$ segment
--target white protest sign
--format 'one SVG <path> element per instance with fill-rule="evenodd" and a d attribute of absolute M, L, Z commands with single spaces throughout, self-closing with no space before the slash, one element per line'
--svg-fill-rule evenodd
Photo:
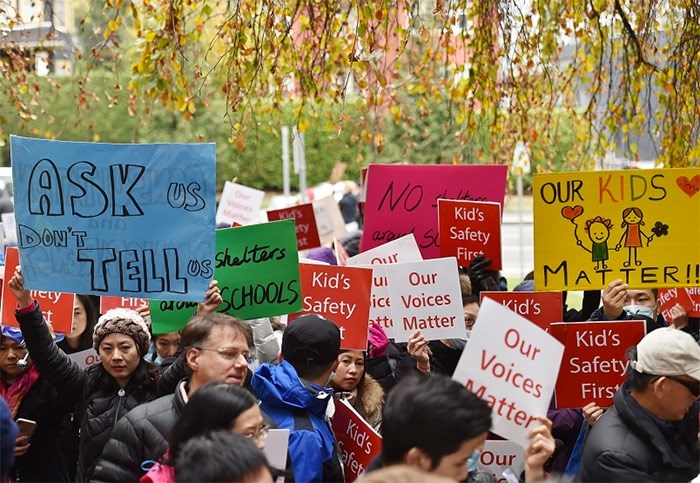
<path fill-rule="evenodd" d="M 389 300 L 389 293 L 384 265 L 395 263 L 421 261 L 422 256 L 412 233 L 350 258 L 346 262 L 347 266 L 355 266 L 373 269 L 373 281 L 371 297 L 369 320 L 370 325 L 375 323 L 382 327 L 389 338 L 394 338 L 393 320 Z"/>
<path fill-rule="evenodd" d="M 385 267 L 392 317 L 395 322 L 394 333 L 396 342 L 406 342 L 412 333 L 418 330 L 428 340 L 434 340 L 466 337 L 466 328 L 463 311 L 457 263 L 454 257 L 387 265 Z"/>
<path fill-rule="evenodd" d="M 85 350 L 71 354 L 68 354 L 68 357 L 74 361 L 79 365 L 81 369 L 85 369 L 94 364 L 101 362 L 101 359 L 93 347 L 89 349 Z"/>
<path fill-rule="evenodd" d="M 487 471 L 494 475 L 497 481 L 505 481 L 503 474 L 506 469 L 510 468 L 515 475 L 520 475 L 524 468 L 524 462 L 523 449 L 517 444 L 511 441 L 505 440 L 486 440 L 479 457 L 479 464 Z"/>
<path fill-rule="evenodd" d="M 339 208 L 333 196 L 327 196 L 312 202 L 316 220 L 317 228 L 322 245 L 329 245 L 333 240 L 333 238 L 339 238 L 347 234 L 346 226 Z"/>
<path fill-rule="evenodd" d="M 279 470 L 285 470 L 287 457 L 289 434 L 289 429 L 270 429 L 265 440 L 265 446 L 263 450 L 269 465 L 273 468 Z M 276 483 L 283 483 L 285 478 L 281 476 L 277 478 Z"/>
<path fill-rule="evenodd" d="M 17 242 L 16 228 L 15 213 L 4 213 L 0 215 L 4 231 L 4 242 Z"/>
<path fill-rule="evenodd" d="M 225 223 L 230 225 L 234 222 L 244 225 L 253 224 L 258 222 L 260 217 L 260 211 L 265 194 L 265 192 L 228 181 L 226 181 L 220 199 L 216 215 L 216 223 Z"/>
<path fill-rule="evenodd" d="M 527 432 L 540 425 L 534 416 L 546 416 L 563 355 L 564 346 L 538 326 L 493 300 L 486 298 L 483 302 L 468 343 L 458 363 L 453 378 L 487 401 L 493 410 L 493 432 L 524 447 L 528 445 Z"/>

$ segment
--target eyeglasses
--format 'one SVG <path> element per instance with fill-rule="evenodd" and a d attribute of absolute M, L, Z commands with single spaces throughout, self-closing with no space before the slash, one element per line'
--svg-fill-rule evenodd
<path fill-rule="evenodd" d="M 696 399 L 700 396 L 700 381 L 695 380 L 691 381 L 686 380 L 676 376 L 665 376 L 666 378 L 674 381 L 686 387 Z"/>
<path fill-rule="evenodd" d="M 254 433 L 245 434 L 244 436 L 249 439 L 251 439 L 257 441 L 261 441 L 265 440 L 268 434 L 270 429 L 269 425 L 265 425 L 261 426 L 258 432 Z"/>
<path fill-rule="evenodd" d="M 194 348 L 199 350 L 217 352 L 223 359 L 231 361 L 237 360 L 242 356 L 246 361 L 250 361 L 254 360 L 254 358 L 249 351 L 241 351 L 237 349 L 231 348 L 221 348 L 215 349 L 196 346 Z"/>

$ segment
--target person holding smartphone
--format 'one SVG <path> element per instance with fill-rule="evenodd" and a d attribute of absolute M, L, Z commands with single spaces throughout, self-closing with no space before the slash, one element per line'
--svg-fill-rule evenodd
<path fill-rule="evenodd" d="M 15 462 L 8 475 L 11 481 L 59 482 L 70 481 L 61 463 L 59 444 L 60 440 L 59 435 L 63 417 L 71 408 L 70 402 L 61 396 L 47 380 L 39 374 L 27 352 L 22 334 L 18 328 L 2 327 L 0 338 L 0 394 L 7 404 L 11 415 L 16 420 L 20 432 L 16 439 L 14 452 Z"/>

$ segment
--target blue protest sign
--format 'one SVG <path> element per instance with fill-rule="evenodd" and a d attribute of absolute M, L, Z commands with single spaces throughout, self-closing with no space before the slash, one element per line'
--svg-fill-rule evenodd
<path fill-rule="evenodd" d="M 11 155 L 13 171 L 15 213 L 22 271 L 28 289 L 188 301 L 202 300 L 213 275 L 212 262 L 215 250 L 215 144 L 119 144 L 66 142 L 11 136 Z"/>

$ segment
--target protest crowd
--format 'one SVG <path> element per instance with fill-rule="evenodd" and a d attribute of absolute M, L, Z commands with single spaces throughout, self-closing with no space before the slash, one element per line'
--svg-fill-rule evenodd
<path fill-rule="evenodd" d="M 343 482 L 466 481 L 470 482 L 607 481 L 699 481 L 700 337 L 691 275 L 687 284 L 643 283 L 629 277 L 647 247 L 660 241 L 640 226 L 640 214 L 625 212 L 626 231 L 617 248 L 608 250 L 607 239 L 614 225 L 591 217 L 583 229 L 575 223 L 583 208 L 565 206 L 558 218 L 575 227 L 567 277 L 575 276 L 574 257 L 596 268 L 552 287 L 551 279 L 567 271 L 537 266 L 514 287 L 509 287 L 500 262 L 500 195 L 486 204 L 463 195 L 435 203 L 434 232 L 441 236 L 431 247 L 418 237 L 424 217 L 409 213 L 402 232 L 371 203 L 372 193 L 354 197 L 345 192 L 341 202 L 323 207 L 359 229 L 323 238 L 321 219 L 309 223 L 303 204 L 264 223 L 217 219 L 215 267 L 198 293 L 176 292 L 177 275 L 148 297 L 144 288 L 158 278 L 139 280 L 140 298 L 128 298 L 118 289 L 100 298 L 95 273 L 91 290 L 71 296 L 68 312 L 58 312 L 59 296 L 35 282 L 40 263 L 32 256 L 23 234 L 6 249 L 0 349 L 0 481 L 193 482 Z M 605 275 L 621 248 L 627 274 L 591 283 L 592 273 Z M 43 216 L 16 210 L 17 225 L 39 227 Z M 577 285 L 583 295 L 575 307 L 567 305 L 567 291 Z M 489 229 L 480 224 L 491 208 L 496 221 Z M 90 260 L 109 274 L 107 258 Z M 118 295 L 121 302 L 109 307 L 107 295 Z M 16 186 L 15 205 L 22 203 L 22 187 Z M 383 180 L 380 169 L 367 174 L 373 180 Z M 136 280 L 121 272 L 123 287 Z M 175 292 L 182 296 L 178 301 L 162 302 Z"/>

